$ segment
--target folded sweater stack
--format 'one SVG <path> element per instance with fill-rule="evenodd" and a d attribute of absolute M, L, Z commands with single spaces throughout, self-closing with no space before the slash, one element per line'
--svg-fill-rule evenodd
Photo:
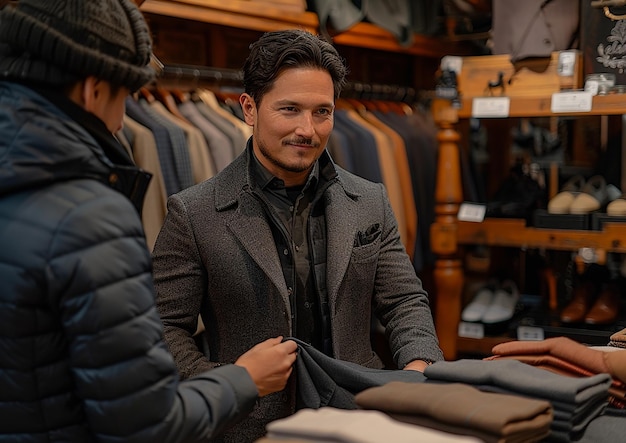
<path fill-rule="evenodd" d="M 469 385 L 460 383 L 414 383 L 392 382 L 382 386 L 368 389 L 356 395 L 357 405 L 362 408 L 382 411 L 397 420 L 456 434 L 475 436 L 488 443 L 516 443 L 537 442 L 548 436 L 553 418 L 552 407 L 549 401 L 531 399 L 509 394 L 483 392 Z"/>
<path fill-rule="evenodd" d="M 588 377 L 575 378 L 558 374 L 514 360 L 477 360 L 462 359 L 452 362 L 438 362 L 426 368 L 424 374 L 430 381 L 449 382 L 470 384 L 482 391 L 497 392 L 520 395 L 526 397 L 548 401 L 552 404 L 554 417 L 550 430 L 549 440 L 568 442 L 575 436 L 583 432 L 588 423 L 604 411 L 608 403 L 608 391 L 612 381 L 610 374 L 599 374 Z"/>
<path fill-rule="evenodd" d="M 591 348 L 566 337 L 556 337 L 538 341 L 514 341 L 498 344 L 492 350 L 493 355 L 486 360 L 493 360 L 512 359 L 559 374 L 574 377 L 586 377 L 602 373 L 607 373 L 611 375 L 612 381 L 609 391 L 609 400 L 611 406 L 622 409 L 626 406 L 626 352 L 619 350 L 613 350 L 616 352 L 607 352 Z"/>

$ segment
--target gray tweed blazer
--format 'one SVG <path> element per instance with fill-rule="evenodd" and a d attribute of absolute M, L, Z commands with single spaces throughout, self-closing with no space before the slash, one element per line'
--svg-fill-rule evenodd
<path fill-rule="evenodd" d="M 158 308 L 164 325 L 165 337 L 183 379 L 221 364 L 234 362 L 241 354 L 259 342 L 271 337 L 293 335 L 288 291 L 271 231 L 261 201 L 251 192 L 250 147 L 215 177 L 171 196 L 168 201 L 168 213 L 153 252 L 153 259 Z M 374 352 L 369 341 L 372 308 L 386 330 L 394 360 L 400 369 L 413 359 L 442 360 L 427 297 L 400 240 L 396 222 L 383 185 L 367 181 L 335 166 L 339 176 L 326 190 L 321 203 L 325 205 L 327 232 L 327 281 L 334 357 L 372 368 L 382 368 L 382 362 Z M 295 397 L 292 384 L 285 391 L 264 397 L 250 416 L 224 440 L 240 443 L 258 438 L 269 421 L 292 413 Z M 208 348 L 204 353 L 198 349 L 193 337 L 200 313 L 206 329 L 204 335 Z M 381 234 L 369 237 L 364 234 L 377 223 Z"/>

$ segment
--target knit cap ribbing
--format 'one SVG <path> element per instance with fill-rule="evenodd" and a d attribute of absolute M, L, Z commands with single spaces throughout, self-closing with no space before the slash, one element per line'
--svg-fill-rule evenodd
<path fill-rule="evenodd" d="M 52 85 L 64 85 L 90 75 L 136 91 L 154 77 L 154 71 L 149 66 L 151 50 L 151 41 L 147 25 L 141 13 L 130 0 L 20 0 L 15 8 L 7 6 L 0 11 L 0 78 L 23 80 Z"/>

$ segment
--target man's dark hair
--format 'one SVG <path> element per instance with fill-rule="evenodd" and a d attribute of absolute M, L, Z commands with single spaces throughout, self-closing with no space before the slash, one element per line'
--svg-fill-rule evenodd
<path fill-rule="evenodd" d="M 279 74 L 285 69 L 296 68 L 317 68 L 327 71 L 331 76 L 334 87 L 334 97 L 338 98 L 345 83 L 347 68 L 343 60 L 333 46 L 320 37 L 302 30 L 286 30 L 265 33 L 255 42 L 250 45 L 250 53 L 243 67 L 244 91 L 251 96 L 258 105 L 263 97 L 271 88 Z"/>

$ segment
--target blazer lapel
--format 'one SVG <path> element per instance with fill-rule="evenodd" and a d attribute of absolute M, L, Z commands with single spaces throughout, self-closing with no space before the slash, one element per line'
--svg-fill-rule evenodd
<path fill-rule="evenodd" d="M 255 197 L 244 190 L 248 185 L 246 180 L 247 172 L 246 156 L 249 154 L 245 151 L 216 177 L 216 210 L 220 212 L 229 212 L 230 216 L 227 225 L 252 259 L 274 284 L 278 289 L 289 311 L 290 307 L 288 292 L 273 236 L 262 207 Z"/>
<path fill-rule="evenodd" d="M 256 201 L 248 202 L 242 201 L 247 199 L 254 200 L 254 197 L 247 194 L 241 194 L 242 203 L 235 212 L 234 216 L 228 224 L 231 230 L 241 243 L 252 259 L 266 274 L 285 297 L 287 302 L 287 287 L 281 267 L 273 236 L 270 228 L 265 218 L 266 216 L 261 206 Z"/>
<path fill-rule="evenodd" d="M 357 222 L 358 220 L 355 202 L 346 194 L 341 186 L 332 186 L 329 190 L 326 205 L 327 235 L 327 285 L 329 301 L 333 306 L 340 286 L 344 278 L 354 245 L 354 236 L 358 226 Z"/>

